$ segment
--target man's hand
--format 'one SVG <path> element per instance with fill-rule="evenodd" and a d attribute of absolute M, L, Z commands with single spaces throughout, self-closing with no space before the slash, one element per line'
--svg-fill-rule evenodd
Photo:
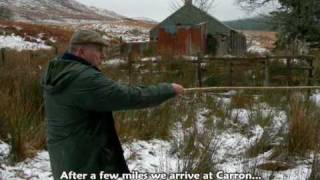
<path fill-rule="evenodd" d="M 172 83 L 173 88 L 176 94 L 176 95 L 180 95 L 183 94 L 184 90 L 184 87 L 178 84 L 174 83 Z"/>

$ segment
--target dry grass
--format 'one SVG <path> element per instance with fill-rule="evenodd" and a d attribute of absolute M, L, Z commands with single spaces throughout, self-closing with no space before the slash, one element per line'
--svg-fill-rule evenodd
<path fill-rule="evenodd" d="M 5 63 L 0 66 L 0 92 L 1 90 L 0 99 L 0 114 L 1 134 L 0 138 L 8 142 L 11 146 L 11 158 L 12 162 L 20 161 L 30 156 L 33 156 L 36 151 L 45 147 L 45 133 L 44 112 L 41 87 L 40 86 L 40 78 L 43 70 L 39 68 L 47 61 L 45 60 L 32 61 L 28 58 L 14 58 L 19 57 L 19 53 L 15 52 L 15 56 L 10 56 L 11 58 L 6 60 Z M 29 54 L 25 52 L 19 52 L 22 54 Z"/>
<path fill-rule="evenodd" d="M 145 110 L 120 112 L 115 113 L 116 119 L 120 124 L 118 129 L 123 141 L 129 141 L 136 139 L 149 140 L 154 138 L 172 140 L 171 130 L 178 121 L 182 124 L 184 132 L 182 140 L 173 142 L 177 152 L 183 160 L 180 169 L 192 172 L 203 172 L 214 171 L 214 166 L 212 159 L 215 153 L 214 146 L 211 142 L 217 129 L 222 131 L 231 125 L 225 122 L 230 118 L 230 111 L 235 108 L 251 109 L 254 103 L 264 102 L 273 107 L 287 110 L 290 124 L 286 142 L 287 151 L 293 154 L 306 152 L 315 149 L 315 135 L 320 126 L 314 123 L 319 114 L 313 104 L 309 105 L 290 99 L 285 92 L 268 92 L 260 95 L 259 99 L 253 98 L 250 94 L 233 96 L 230 107 L 226 107 L 209 94 L 195 94 L 170 101 L 159 107 Z M 4 85 L 0 87 L 1 92 L 0 99 L 0 137 L 12 145 L 12 159 L 16 162 L 33 155 L 36 150 L 45 148 L 45 127 L 42 103 L 42 95 L 39 82 L 42 71 L 38 66 L 46 63 L 47 59 L 40 59 L 36 61 L 31 61 L 21 62 L 18 55 L 13 57 L 11 61 L 0 67 L 0 83 Z M 106 67 L 102 70 L 112 79 L 126 83 L 130 81 L 132 85 L 142 85 L 155 84 L 161 82 L 178 82 L 187 87 L 197 87 L 196 66 L 190 63 L 172 62 L 168 63 L 169 59 L 158 64 L 134 65 L 129 75 L 128 66 L 124 65 L 117 68 Z M 221 119 L 218 123 L 206 120 L 205 125 L 207 131 L 202 132 L 195 128 L 198 120 L 196 115 L 202 108 L 208 108 L 210 112 L 207 119 L 212 115 Z M 267 132 L 248 153 L 253 157 L 273 148 L 270 144 Z M 258 115 L 251 118 L 249 122 L 259 124 L 263 127 L 269 126 L 270 119 Z M 286 108 L 290 103 L 290 108 Z"/>
<path fill-rule="evenodd" d="M 318 117 L 311 116 L 315 113 L 310 110 L 314 108 L 310 107 L 309 108 L 309 104 L 305 104 L 295 97 L 294 96 L 290 105 L 289 114 L 289 121 L 288 144 L 288 152 L 291 154 L 304 154 L 310 150 L 315 150 L 318 143 L 317 141 L 319 126 L 319 121 Z"/>

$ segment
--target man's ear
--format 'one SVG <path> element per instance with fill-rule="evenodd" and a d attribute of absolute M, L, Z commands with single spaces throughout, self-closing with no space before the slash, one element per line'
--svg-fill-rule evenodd
<path fill-rule="evenodd" d="M 80 47 L 78 48 L 77 49 L 75 55 L 76 53 L 76 55 L 81 57 L 84 53 L 84 48 Z"/>

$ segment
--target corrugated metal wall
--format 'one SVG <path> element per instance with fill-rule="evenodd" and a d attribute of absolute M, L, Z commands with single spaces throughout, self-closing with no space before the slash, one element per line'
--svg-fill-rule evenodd
<path fill-rule="evenodd" d="M 164 55 L 195 55 L 198 53 L 204 53 L 206 49 L 206 41 L 207 27 L 205 23 L 204 23 L 192 26 L 176 26 L 176 30 L 174 31 L 167 31 L 166 28 L 160 28 L 159 31 L 158 39 L 157 44 L 158 53 Z"/>
<path fill-rule="evenodd" d="M 244 35 L 243 34 L 233 30 L 231 31 L 230 32 L 230 41 L 229 39 L 230 47 L 230 54 L 236 56 L 243 56 L 246 52 L 247 47 L 246 44 L 246 39 Z"/>

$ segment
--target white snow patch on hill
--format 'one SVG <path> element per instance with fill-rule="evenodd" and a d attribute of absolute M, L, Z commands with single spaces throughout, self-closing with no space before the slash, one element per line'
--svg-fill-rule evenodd
<path fill-rule="evenodd" d="M 105 24 L 101 23 L 85 25 L 81 26 L 81 28 L 88 29 L 92 29 L 104 32 L 108 37 L 122 39 L 122 41 L 127 42 L 145 42 L 149 41 L 149 30 L 150 29 L 137 26 L 130 26 L 122 24 L 120 22 L 116 23 L 111 23 Z"/>
<path fill-rule="evenodd" d="M 26 50 L 34 50 L 45 49 L 49 49 L 52 47 L 45 45 L 43 41 L 39 39 L 38 38 L 37 43 L 33 42 L 26 41 L 25 39 L 20 36 L 15 35 L 11 35 L 7 36 L 0 35 L 0 48 L 7 48 L 14 49 L 19 51 Z"/>
<path fill-rule="evenodd" d="M 256 41 L 252 41 L 250 46 L 248 47 L 247 51 L 251 53 L 256 53 L 262 55 L 270 54 L 270 51 L 268 49 L 261 47 L 261 44 L 260 43 Z"/>

